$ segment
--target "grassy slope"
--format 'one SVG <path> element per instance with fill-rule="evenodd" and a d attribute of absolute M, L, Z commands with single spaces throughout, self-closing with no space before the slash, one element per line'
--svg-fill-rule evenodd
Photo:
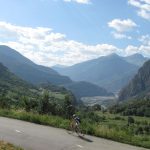
<path fill-rule="evenodd" d="M 3 142 L 5 141 L 0 141 L 0 150 L 23 150 L 23 149 L 15 146 L 9 143 Z"/>
<path fill-rule="evenodd" d="M 103 114 L 100 112 L 98 112 L 99 115 L 104 117 L 105 119 L 104 121 L 100 122 L 99 126 L 96 133 L 103 134 L 104 137 L 107 137 L 113 140 L 119 141 L 121 142 L 130 144 L 145 147 L 150 148 L 150 134 L 135 134 L 136 129 L 138 129 L 138 127 L 142 127 L 146 124 L 144 123 L 150 124 L 150 118 L 146 117 L 141 117 L 131 116 L 134 118 L 135 122 L 136 123 L 129 125 L 131 126 L 126 125 L 128 124 L 128 117 L 124 116 L 122 116 L 118 114 L 117 115 L 108 113 L 104 114 Z"/>

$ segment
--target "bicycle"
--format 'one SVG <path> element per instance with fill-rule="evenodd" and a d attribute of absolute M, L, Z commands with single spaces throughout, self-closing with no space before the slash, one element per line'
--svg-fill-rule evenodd
<path fill-rule="evenodd" d="M 70 123 L 70 128 L 69 126 L 70 130 L 71 132 L 72 130 L 72 134 L 74 132 L 79 136 L 84 136 L 84 135 L 81 130 L 80 127 L 80 123 L 79 123 L 72 119 Z"/>

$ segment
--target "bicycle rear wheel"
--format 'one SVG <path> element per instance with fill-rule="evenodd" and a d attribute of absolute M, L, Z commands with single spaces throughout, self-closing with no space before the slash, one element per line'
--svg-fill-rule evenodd
<path fill-rule="evenodd" d="M 76 126 L 75 132 L 76 132 L 78 136 L 84 136 L 84 133 L 83 135 L 82 131 L 79 126 Z"/>

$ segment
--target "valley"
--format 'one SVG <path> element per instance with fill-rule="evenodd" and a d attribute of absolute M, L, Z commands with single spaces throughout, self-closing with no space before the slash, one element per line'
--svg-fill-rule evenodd
<path fill-rule="evenodd" d="M 146 150 L 150 149 L 150 28 L 150 0 L 118 0 L 114 1 L 108 0 L 1 0 L 0 3 L 0 150 Z"/>
<path fill-rule="evenodd" d="M 150 73 L 149 69 L 150 67 L 149 60 L 147 61 L 140 54 L 139 66 L 135 66 L 131 64 L 127 67 L 128 62 L 119 56 L 114 54 L 97 59 L 103 62 L 105 67 L 109 64 L 115 64 L 123 62 L 124 66 L 120 66 L 121 70 L 117 72 L 114 69 L 115 75 L 112 71 L 108 73 L 117 77 L 117 79 L 126 83 L 125 87 L 121 89 L 121 87 L 113 93 L 108 91 L 104 88 L 95 84 L 90 81 L 74 81 L 68 77 L 60 74 L 56 71 L 47 67 L 37 65 L 32 62 L 14 50 L 4 46 L 0 46 L 0 53 L 3 54 L 3 60 L 1 56 L 0 63 L 0 116 L 7 117 L 39 124 L 61 128 L 68 130 L 69 128 L 70 120 L 75 112 L 82 120 L 80 127 L 84 134 L 91 135 L 133 145 L 150 148 L 149 141 L 150 125 L 149 118 L 150 114 L 149 95 L 149 81 Z M 123 79 L 120 75 L 123 69 L 128 69 L 131 78 L 127 80 Z M 133 55 L 132 57 L 132 64 L 135 57 L 137 62 L 137 55 Z M 134 73 L 128 68 L 134 66 Z M 118 81 L 112 84 L 118 87 Z M 34 73 L 38 71 L 38 78 Z M 9 57 L 9 51 L 13 57 Z M 5 52 L 1 51 L 4 47 Z M 143 63 L 145 64 L 141 67 L 140 67 Z"/>
<path fill-rule="evenodd" d="M 116 103 L 117 101 L 117 97 L 113 96 L 109 96 L 105 97 L 101 96 L 97 96 L 93 97 L 82 97 L 81 100 L 86 106 L 93 106 L 97 104 L 103 106 L 101 107 L 107 108 L 107 107 L 112 105 Z"/>

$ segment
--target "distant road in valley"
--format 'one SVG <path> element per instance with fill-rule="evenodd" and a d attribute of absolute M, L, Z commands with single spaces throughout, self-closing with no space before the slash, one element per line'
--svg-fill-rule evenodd
<path fill-rule="evenodd" d="M 0 140 L 3 140 L 14 144 L 22 147 L 26 150 L 146 150 L 146 149 L 138 147 L 131 146 L 129 145 L 107 140 L 86 135 L 84 139 L 79 137 L 75 134 L 69 134 L 66 130 L 49 127 L 41 125 L 37 125 L 35 124 L 17 120 L 13 119 L 3 118 L 5 117 L 0 117 Z"/>

